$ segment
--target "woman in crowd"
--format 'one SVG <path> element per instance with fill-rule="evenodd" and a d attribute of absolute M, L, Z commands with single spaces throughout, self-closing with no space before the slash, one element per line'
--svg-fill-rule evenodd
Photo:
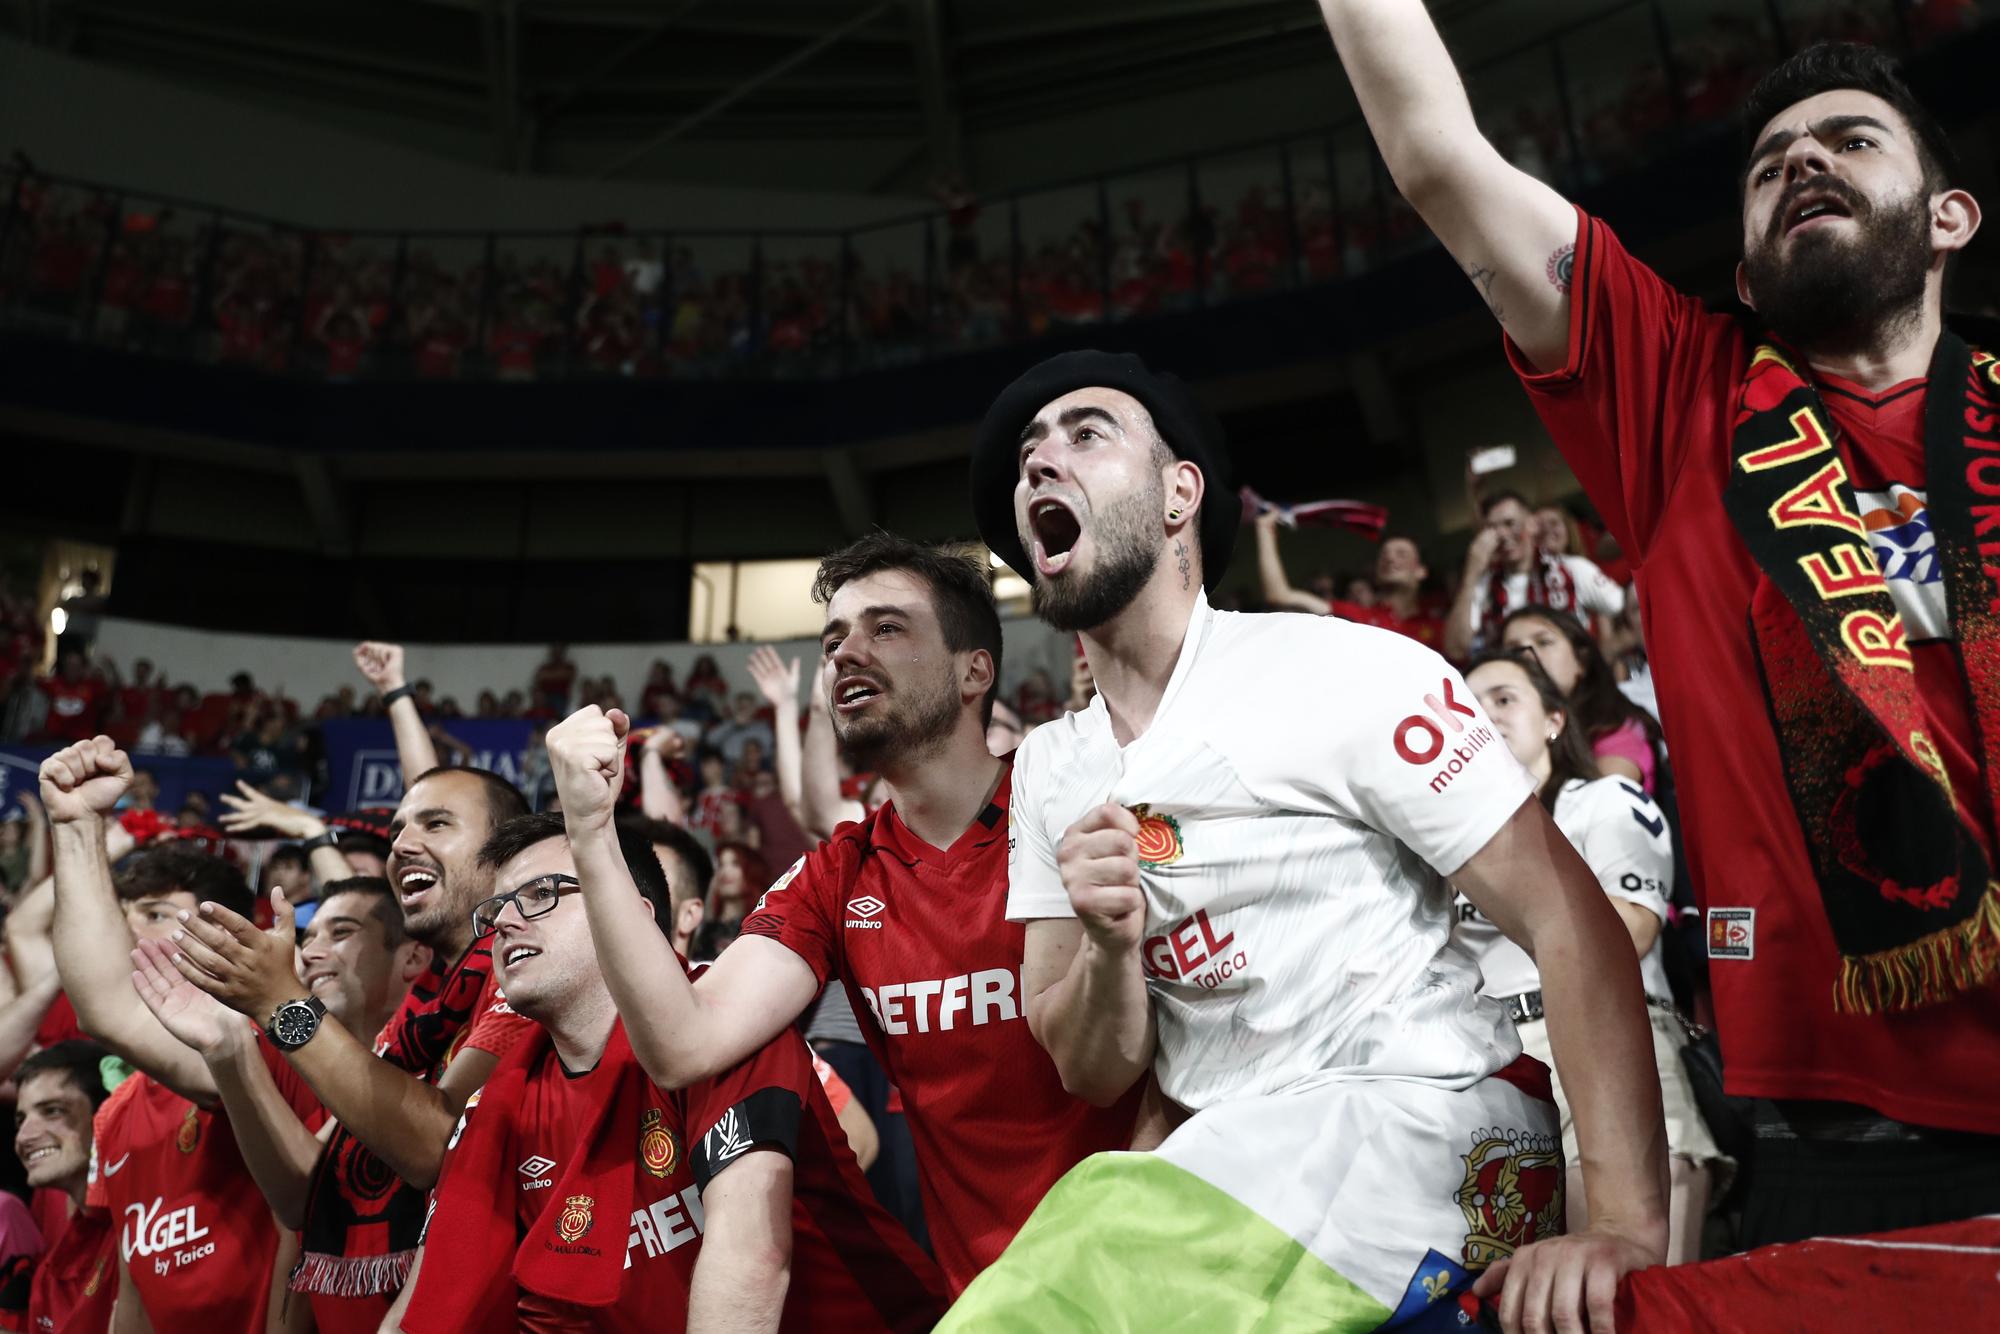
<path fill-rule="evenodd" d="M 1723 1188 L 1734 1164 L 1722 1154 L 1700 1115 L 1679 1056 L 1688 1036 L 1673 1010 L 1662 958 L 1661 937 L 1673 875 L 1673 856 L 1664 817 L 1653 801 L 1626 781 L 1602 776 L 1550 674 L 1528 654 L 1483 657 L 1468 671 L 1466 680 L 1513 753 L 1536 778 L 1542 803 L 1597 877 L 1626 926 L 1637 954 L 1654 1036 L 1654 1050 L 1665 1106 L 1671 1176 L 1668 1265 L 1699 1258 L 1702 1225 L 1710 1197 Z M 1542 1013 L 1539 971 L 1533 959 L 1460 896 L 1453 939 L 1480 963 L 1486 993 L 1508 1005 L 1526 1052 L 1554 1066 Z M 1588 1223 L 1579 1152 L 1571 1111 L 1558 1080 L 1555 1086 L 1567 1164 L 1567 1227 L 1573 1234 Z"/>
<path fill-rule="evenodd" d="M 1524 607 L 1507 616 L 1501 626 L 1501 641 L 1507 651 L 1529 650 L 1570 705 L 1570 715 L 1602 775 L 1627 778 L 1642 785 L 1649 795 L 1656 792 L 1659 727 L 1655 719 L 1623 694 L 1594 637 L 1574 616 L 1542 607 Z"/>

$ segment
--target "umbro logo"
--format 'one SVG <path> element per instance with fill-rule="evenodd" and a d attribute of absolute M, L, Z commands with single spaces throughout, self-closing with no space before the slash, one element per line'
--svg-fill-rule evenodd
<path fill-rule="evenodd" d="M 519 1189 L 526 1190 L 546 1188 L 553 1184 L 552 1178 L 547 1175 L 557 1166 L 556 1162 L 541 1155 L 533 1155 L 522 1162 L 518 1169 L 522 1176 L 530 1179 L 522 1182 Z"/>
<path fill-rule="evenodd" d="M 850 915 L 846 921 L 846 927 L 853 929 L 882 929 L 883 923 L 875 919 L 887 906 L 885 902 L 871 895 L 861 897 L 851 901 L 847 906 Z"/>

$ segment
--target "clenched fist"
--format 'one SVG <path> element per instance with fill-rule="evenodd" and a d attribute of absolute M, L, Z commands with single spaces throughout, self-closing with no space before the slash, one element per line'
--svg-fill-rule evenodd
<path fill-rule="evenodd" d="M 1137 837 L 1140 829 L 1137 818 L 1126 808 L 1108 802 L 1093 809 L 1066 831 L 1057 853 L 1058 870 L 1072 906 L 1087 935 L 1101 948 L 1114 953 L 1137 952 L 1144 933 L 1146 906 L 1139 878 Z"/>
<path fill-rule="evenodd" d="M 579 710 L 548 731 L 545 742 L 556 787 L 566 822 L 573 829 L 601 829 L 610 823 L 622 785 L 627 732 L 631 729 L 628 715 L 615 708 L 606 713 L 594 704 Z"/>
<path fill-rule="evenodd" d="M 51 821 L 58 824 L 107 817 L 126 792 L 134 777 L 129 757 L 108 737 L 101 735 L 58 751 L 43 762 L 39 775 L 41 799 Z"/>
<path fill-rule="evenodd" d="M 383 694 L 406 685 L 403 649 L 401 645 L 369 641 L 357 645 L 353 652 L 356 666 L 367 681 Z"/>

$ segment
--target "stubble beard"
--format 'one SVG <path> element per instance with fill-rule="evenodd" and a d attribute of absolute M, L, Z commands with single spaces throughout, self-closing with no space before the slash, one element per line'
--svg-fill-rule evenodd
<path fill-rule="evenodd" d="M 1036 576 L 1031 601 L 1036 614 L 1051 627 L 1064 632 L 1087 632 L 1112 621 L 1129 607 L 1153 576 L 1159 562 L 1161 537 L 1158 520 L 1164 504 L 1164 486 L 1157 474 L 1150 474 L 1150 483 L 1094 513 L 1090 534 L 1097 552 L 1097 567 L 1093 572 L 1067 571 L 1051 579 Z M 1033 533 L 1022 534 L 1024 545 L 1033 550 Z"/>

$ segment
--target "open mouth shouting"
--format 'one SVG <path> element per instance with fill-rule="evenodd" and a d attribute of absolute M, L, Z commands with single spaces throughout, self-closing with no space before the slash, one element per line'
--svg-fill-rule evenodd
<path fill-rule="evenodd" d="M 885 695 L 887 689 L 871 678 L 856 674 L 841 677 L 835 684 L 833 692 L 833 702 L 836 712 L 844 716 L 851 716 L 864 710 Z"/>
<path fill-rule="evenodd" d="M 1785 204 L 1777 221 L 1786 237 L 1808 230 L 1832 225 L 1836 220 L 1853 218 L 1856 211 L 1844 190 L 1823 184 L 1819 186 L 1809 186 Z"/>
<path fill-rule="evenodd" d="M 421 904 L 442 877 L 436 867 L 421 865 L 409 865 L 398 869 L 397 888 L 401 905 L 406 911 Z"/>
<path fill-rule="evenodd" d="M 1027 511 L 1032 543 L 1031 555 L 1037 575 L 1045 578 L 1057 576 L 1070 564 L 1081 535 L 1081 523 L 1070 503 L 1052 495 L 1045 495 L 1031 500 Z"/>

